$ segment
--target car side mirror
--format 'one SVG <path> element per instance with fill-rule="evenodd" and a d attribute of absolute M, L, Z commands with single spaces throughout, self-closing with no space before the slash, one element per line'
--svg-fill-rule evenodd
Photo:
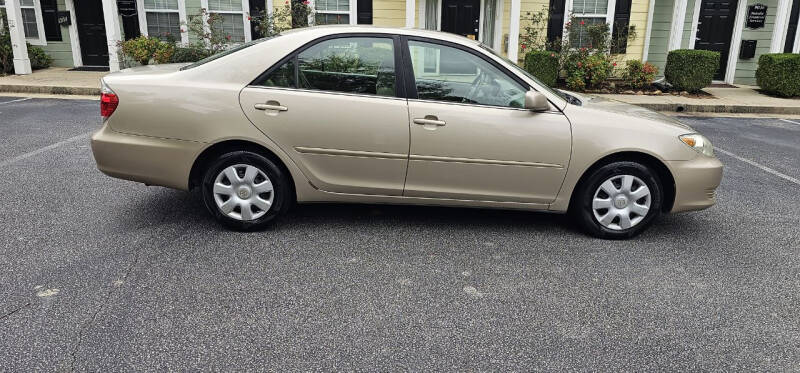
<path fill-rule="evenodd" d="M 538 92 L 533 90 L 526 91 L 525 97 L 524 108 L 533 111 L 549 111 L 550 107 L 549 103 L 546 97 L 542 94 Z"/>

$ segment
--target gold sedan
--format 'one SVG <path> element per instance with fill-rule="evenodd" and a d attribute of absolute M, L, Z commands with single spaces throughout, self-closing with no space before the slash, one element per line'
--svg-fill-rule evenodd
<path fill-rule="evenodd" d="M 348 27 L 313 27 L 287 32 L 278 37 L 254 41 L 190 65 L 157 65 L 130 69 L 104 77 L 101 109 L 104 124 L 91 140 L 98 168 L 109 176 L 185 190 L 200 187 L 207 210 L 224 225 L 241 230 L 261 229 L 296 202 L 351 202 L 461 206 L 570 212 L 588 233 L 602 238 L 627 238 L 642 232 L 660 213 L 703 209 L 715 204 L 715 190 L 721 181 L 722 167 L 706 138 L 676 120 L 634 106 L 552 90 L 519 67 L 476 42 L 456 35 L 421 30 Z"/>

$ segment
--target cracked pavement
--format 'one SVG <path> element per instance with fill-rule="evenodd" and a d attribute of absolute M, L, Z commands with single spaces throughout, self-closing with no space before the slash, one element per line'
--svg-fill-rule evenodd
<path fill-rule="evenodd" d="M 300 206 L 270 230 L 253 233 L 228 232 L 206 215 L 198 195 L 108 178 L 96 170 L 85 134 L 99 128 L 97 101 L 37 99 L 3 104 L 15 98 L 0 98 L 0 220 L 0 371 L 294 370 L 798 370 L 800 358 L 800 185 L 723 154 L 718 154 L 726 167 L 717 207 L 701 212 L 663 216 L 651 229 L 633 241 L 599 241 L 578 233 L 558 214 L 447 208 L 325 204 Z M 711 117 L 684 119 L 721 148 L 795 179 L 800 178 L 800 121 Z"/>

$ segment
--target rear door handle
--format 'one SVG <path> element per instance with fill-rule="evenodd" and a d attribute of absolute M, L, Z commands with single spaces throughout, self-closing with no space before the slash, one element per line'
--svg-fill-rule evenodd
<path fill-rule="evenodd" d="M 266 104 L 256 104 L 255 103 L 254 108 L 258 110 L 267 110 L 282 111 L 286 111 L 289 109 L 285 106 L 283 106 L 278 103 L 268 103 Z"/>
<path fill-rule="evenodd" d="M 438 118 L 434 116 L 427 116 L 424 118 L 417 118 L 413 119 L 413 123 L 420 125 L 426 125 L 445 126 L 447 122 L 440 120 L 438 120 Z"/>

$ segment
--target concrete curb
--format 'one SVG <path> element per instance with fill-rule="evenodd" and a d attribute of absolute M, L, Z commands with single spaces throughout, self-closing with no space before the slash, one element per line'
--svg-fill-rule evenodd
<path fill-rule="evenodd" d="M 800 106 L 796 107 L 790 106 L 766 106 L 744 105 L 715 105 L 711 104 L 707 105 L 699 104 L 652 103 L 631 103 L 631 104 L 657 111 L 664 111 L 682 113 L 698 112 L 699 113 L 714 113 L 773 114 L 800 115 Z"/>
<path fill-rule="evenodd" d="M 0 92 L 15 93 L 51 94 L 56 95 L 73 95 L 96 96 L 100 96 L 100 89 L 91 87 L 78 87 L 56 86 L 44 86 L 9 84 L 0 84 Z"/>

